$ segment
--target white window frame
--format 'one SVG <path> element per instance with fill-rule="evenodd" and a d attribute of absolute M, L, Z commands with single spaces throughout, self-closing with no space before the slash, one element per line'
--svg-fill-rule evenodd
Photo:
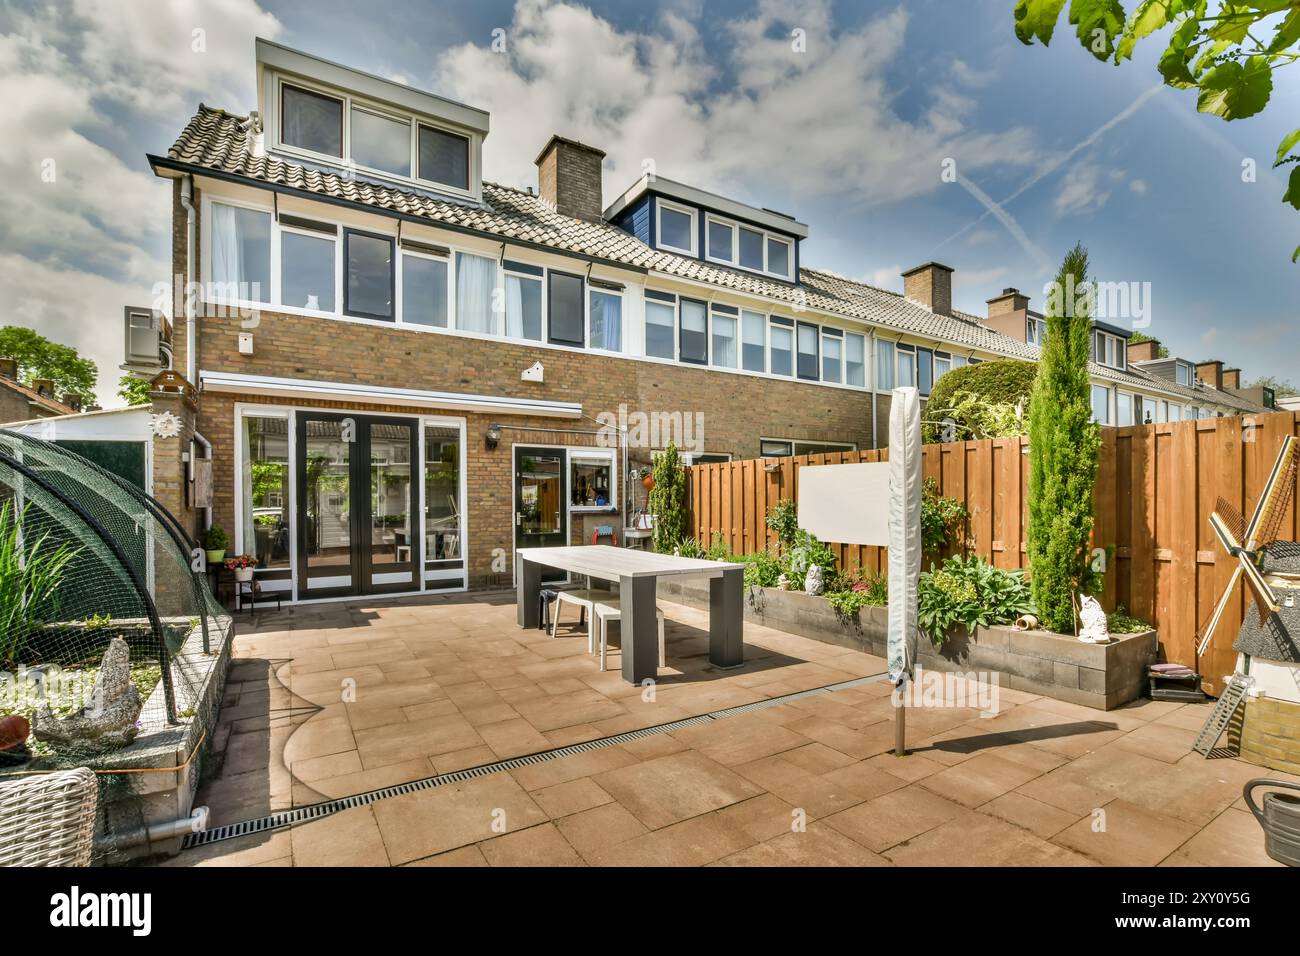
<path fill-rule="evenodd" d="M 918 387 L 918 375 L 916 345 L 910 343 L 894 342 L 895 356 L 894 387 Z M 908 385 L 901 385 L 902 377 L 901 372 L 904 367 L 905 356 L 910 372 Z"/>
<path fill-rule="evenodd" d="M 399 241 L 397 245 L 396 304 L 396 326 L 420 330 L 443 332 L 454 330 L 455 310 L 454 253 L 442 256 L 410 248 L 404 248 Z M 432 326 L 421 323 L 406 323 L 405 318 L 404 287 L 404 265 L 406 256 L 421 259 L 445 263 L 447 271 L 447 279 L 446 326 Z"/>
<path fill-rule="evenodd" d="M 710 302 L 708 310 L 708 367 L 730 371 L 742 371 L 740 350 L 741 326 L 741 310 L 737 307 L 735 314 L 730 314 L 724 311 L 717 310 L 718 303 Z M 736 360 L 736 364 L 731 366 L 717 364 L 717 351 L 714 345 L 714 321 L 715 315 L 732 321 L 734 330 L 732 340 L 733 350 Z"/>
<path fill-rule="evenodd" d="M 334 247 L 334 306 L 333 310 L 313 309 L 302 306 L 289 306 L 281 302 L 283 288 L 282 273 L 282 243 L 285 233 L 327 241 L 331 239 L 326 232 L 286 225 L 275 219 L 273 223 L 273 249 L 272 256 L 275 272 L 272 278 L 274 289 L 274 308 L 308 316 L 333 317 L 349 320 L 360 319 L 380 325 L 394 324 L 383 320 L 364 319 L 364 317 L 346 315 L 343 309 L 343 275 L 344 269 L 342 231 L 340 224 L 320 219 L 321 225 L 334 225 L 335 231 L 332 240 Z"/>
<path fill-rule="evenodd" d="M 627 355 L 628 337 L 628 323 L 625 296 L 625 290 L 618 290 L 592 285 L 588 279 L 584 283 L 586 291 L 584 299 L 584 327 L 587 344 L 585 351 L 606 355 Z M 619 333 L 620 351 L 614 351 L 591 347 L 591 329 L 590 325 L 592 296 L 597 293 L 615 297 L 620 300 L 619 313 Z M 549 330 L 546 326 L 546 306 L 544 302 L 543 313 L 543 323 L 545 332 L 549 335 Z M 543 299 L 548 299 L 544 287 Z"/>
<path fill-rule="evenodd" d="M 616 450 L 587 446 L 571 446 L 565 450 L 569 472 L 566 478 L 566 489 L 570 501 L 568 508 L 570 513 L 593 513 L 597 514 L 608 513 L 612 514 L 621 510 L 618 486 L 619 472 Z M 609 504 L 604 506 L 590 505 L 572 505 L 572 490 L 573 468 L 580 458 L 608 465 L 610 478 Z"/>
<path fill-rule="evenodd" d="M 507 276 L 514 276 L 521 279 L 539 282 L 541 286 L 541 310 L 540 339 L 531 339 L 524 337 L 512 337 L 508 335 L 508 316 L 503 297 L 503 309 L 501 315 L 502 333 L 498 336 L 489 336 L 511 342 L 537 344 L 547 342 L 549 338 L 548 292 L 549 270 L 539 263 L 527 263 L 522 260 L 514 260 L 525 264 L 535 266 L 543 270 L 540 276 L 510 268 L 506 263 L 511 260 L 498 259 L 498 285 L 504 298 Z"/>
<path fill-rule="evenodd" d="M 704 233 L 705 245 L 705 260 L 733 267 L 738 267 L 738 225 L 736 221 L 706 212 Z M 724 259 L 716 255 L 713 250 L 710 232 L 710 227 L 715 224 L 727 228 L 731 231 L 730 254 L 730 259 Z"/>
<path fill-rule="evenodd" d="M 845 353 L 844 330 L 840 329 L 829 332 L 827 331 L 835 327 L 821 326 L 819 330 L 819 372 L 821 381 L 841 385 L 845 384 Z M 825 373 L 827 357 L 826 344 L 828 340 L 838 343 L 839 348 L 838 369 L 837 377 L 832 380 L 825 379 Z"/>
<path fill-rule="evenodd" d="M 1091 383 L 1090 394 L 1090 403 L 1093 420 L 1102 425 L 1108 426 L 1114 424 L 1115 417 L 1114 410 L 1114 388 L 1097 383 Z M 1104 420 L 1097 420 L 1096 414 L 1095 400 L 1099 388 L 1106 395 L 1106 416 Z"/>
<path fill-rule="evenodd" d="M 397 183 L 416 184 L 455 196 L 477 199 L 481 188 L 481 135 L 459 128 L 448 122 L 420 114 L 401 112 L 348 91 L 296 76 L 286 76 L 276 73 L 272 84 L 274 119 L 273 143 L 276 152 L 315 162 L 324 162 L 336 168 L 360 171 L 369 176 Z M 283 89 L 286 85 L 340 101 L 343 105 L 342 126 L 342 157 L 321 153 L 284 142 Z M 359 164 L 352 157 L 351 113 L 353 106 L 377 115 L 407 123 L 410 129 L 410 175 L 405 177 Z M 421 125 L 466 139 L 468 143 L 467 188 L 420 178 L 418 174 L 418 129 Z"/>
<path fill-rule="evenodd" d="M 767 313 L 757 310 L 741 308 L 739 315 L 738 332 L 738 352 L 739 368 L 751 374 L 768 374 L 770 367 L 769 345 L 770 337 L 770 317 Z M 763 360 L 761 369 L 749 369 L 745 367 L 744 352 L 745 343 L 744 336 L 746 315 L 757 317 L 762 324 L 762 344 Z"/>
<path fill-rule="evenodd" d="M 671 302 L 661 299 L 649 297 L 643 294 L 643 303 L 645 318 L 643 324 L 642 358 L 648 361 L 667 362 L 678 363 L 680 346 L 679 337 L 679 298 L 675 293 Z M 672 312 L 672 324 L 671 329 L 673 353 L 671 357 L 649 355 L 648 348 L 649 308 L 651 304 L 671 308 Z"/>
<path fill-rule="evenodd" d="M 668 201 L 656 196 L 656 240 L 657 248 L 687 255 L 693 257 L 698 257 L 698 244 L 699 240 L 698 225 L 698 212 L 696 208 Z M 665 208 L 685 215 L 690 218 L 690 248 L 683 248 L 671 245 L 663 241 L 662 221 L 662 212 Z"/>
<path fill-rule="evenodd" d="M 781 322 L 773 323 L 774 319 L 787 320 L 786 316 L 779 316 L 769 313 L 767 325 L 767 374 L 772 377 L 784 380 L 797 380 L 797 323 L 792 319 L 788 319 L 790 324 L 786 325 Z M 772 352 L 773 328 L 774 324 L 790 336 L 790 346 L 789 350 L 791 370 L 789 374 L 772 372 Z"/>
<path fill-rule="evenodd" d="M 798 452 L 796 446 L 806 446 L 818 448 L 829 448 L 836 452 L 858 451 L 858 444 L 854 442 L 836 442 L 832 441 L 766 437 L 760 435 L 760 457 L 787 457 L 811 454 L 825 453 L 812 451 Z M 790 450 L 788 454 L 782 455 L 764 454 L 761 447 L 765 443 L 782 443 L 788 445 Z"/>
<path fill-rule="evenodd" d="M 791 239 L 745 221 L 732 218 L 705 211 L 704 239 L 706 248 L 703 256 L 704 260 L 755 274 L 760 274 L 791 281 L 795 262 L 795 244 Z M 740 232 L 741 228 L 762 236 L 763 264 L 760 270 L 740 264 Z M 715 254 L 712 248 L 709 227 L 713 224 L 723 225 L 731 230 L 730 260 Z M 783 273 L 772 270 L 769 264 L 769 243 L 774 241 L 786 245 L 789 270 Z M 682 251 L 669 246 L 660 247 Z"/>

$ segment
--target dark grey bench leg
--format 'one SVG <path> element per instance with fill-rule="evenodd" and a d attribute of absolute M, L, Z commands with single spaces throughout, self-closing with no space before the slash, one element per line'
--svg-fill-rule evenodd
<path fill-rule="evenodd" d="M 657 677 L 658 645 L 656 607 L 656 577 L 620 578 L 620 628 L 622 677 L 630 683 L 638 684 L 643 680 Z"/>
<path fill-rule="evenodd" d="M 721 575 L 710 579 L 710 663 L 719 667 L 734 667 L 743 664 L 743 569 L 725 570 Z"/>
<path fill-rule="evenodd" d="M 541 585 L 541 566 L 534 562 L 524 560 L 522 556 L 516 553 L 515 560 L 515 570 L 517 613 L 517 625 L 522 628 L 537 628 L 539 620 L 539 612 L 538 597 Z"/>

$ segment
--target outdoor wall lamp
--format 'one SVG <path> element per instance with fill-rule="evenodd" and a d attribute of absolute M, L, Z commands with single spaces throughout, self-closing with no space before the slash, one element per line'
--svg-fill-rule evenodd
<path fill-rule="evenodd" d="M 491 423 L 488 428 L 485 435 L 485 446 L 487 450 L 493 450 L 497 448 L 501 437 L 502 427 L 499 423 Z"/>

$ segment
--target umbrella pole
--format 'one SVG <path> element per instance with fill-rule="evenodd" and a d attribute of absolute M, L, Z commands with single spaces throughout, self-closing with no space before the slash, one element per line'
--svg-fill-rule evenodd
<path fill-rule="evenodd" d="M 906 698 L 903 691 L 906 685 L 906 680 L 900 682 L 898 690 L 899 696 L 898 704 L 896 708 L 895 727 L 895 746 L 894 755 L 900 757 L 906 755 L 905 738 L 905 726 Z"/>

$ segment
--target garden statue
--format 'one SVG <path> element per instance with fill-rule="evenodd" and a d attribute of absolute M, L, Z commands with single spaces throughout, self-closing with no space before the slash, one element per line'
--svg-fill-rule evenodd
<path fill-rule="evenodd" d="M 788 575 L 784 572 L 779 575 L 777 585 L 778 589 L 782 591 L 787 591 L 791 590 L 791 581 Z"/>
<path fill-rule="evenodd" d="M 34 734 L 39 741 L 88 750 L 103 751 L 125 747 L 135 739 L 139 729 L 135 724 L 142 707 L 139 692 L 131 679 L 129 647 L 121 637 L 112 639 L 104 655 L 88 701 L 69 717 L 61 718 L 55 715 L 47 702 L 42 704 L 35 717 Z"/>
<path fill-rule="evenodd" d="M 1109 643 L 1111 639 L 1108 628 L 1107 616 L 1100 604 L 1095 598 L 1087 595 L 1081 595 L 1079 640 L 1086 643 L 1099 644 Z"/>
<path fill-rule="evenodd" d="M 824 586 L 822 569 L 816 564 L 809 566 L 806 576 L 805 583 L 805 591 L 808 595 L 815 596 L 820 595 L 823 591 Z"/>

